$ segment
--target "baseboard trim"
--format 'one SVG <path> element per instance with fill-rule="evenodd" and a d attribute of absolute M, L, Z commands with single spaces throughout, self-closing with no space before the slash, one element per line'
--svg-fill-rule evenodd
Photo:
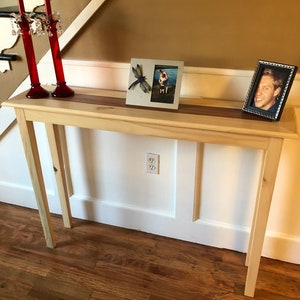
<path fill-rule="evenodd" d="M 79 218 L 97 222 L 155 234 L 188 241 L 218 248 L 224 248 L 245 253 L 247 252 L 250 228 L 243 227 L 214 221 L 215 220 L 198 220 L 194 223 L 192 220 L 176 219 L 174 216 L 163 214 L 149 210 L 133 208 L 95 199 L 84 199 L 83 196 L 76 195 L 71 198 L 71 206 L 73 216 Z M 300 250 L 300 239 L 294 236 L 285 235 L 267 231 L 263 249 L 262 256 L 293 263 L 300 264 L 300 259 L 298 254 Z M 285 249 L 289 249 L 289 251 L 282 251 Z"/>

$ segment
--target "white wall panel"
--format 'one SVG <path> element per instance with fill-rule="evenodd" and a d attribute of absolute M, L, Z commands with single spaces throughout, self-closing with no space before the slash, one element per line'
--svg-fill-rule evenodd
<path fill-rule="evenodd" d="M 156 138 L 149 138 L 138 136 L 121 134 L 112 132 L 97 131 L 67 127 L 68 144 L 77 146 L 68 148 L 69 152 L 71 169 L 75 194 L 88 195 L 93 198 L 98 199 L 117 205 L 121 205 L 156 211 L 172 215 L 175 209 L 174 194 L 176 183 L 175 169 L 176 165 L 174 152 L 176 151 L 176 141 Z M 148 152 L 160 154 L 160 175 L 145 173 L 145 154 Z"/>
<path fill-rule="evenodd" d="M 219 145 L 210 145 L 206 144 L 204 154 L 205 156 L 203 168 L 203 177 L 201 198 L 202 202 L 200 214 L 201 219 L 212 220 L 229 224 L 248 227 L 251 225 L 254 206 L 254 199 L 256 199 L 262 154 L 261 151 L 253 149 L 244 149 L 235 147 Z"/>

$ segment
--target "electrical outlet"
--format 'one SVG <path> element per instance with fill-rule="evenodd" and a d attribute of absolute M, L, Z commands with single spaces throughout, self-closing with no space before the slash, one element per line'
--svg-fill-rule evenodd
<path fill-rule="evenodd" d="M 145 168 L 147 173 L 155 174 L 159 174 L 160 159 L 160 155 L 158 154 L 150 153 L 146 153 L 145 160 Z"/>

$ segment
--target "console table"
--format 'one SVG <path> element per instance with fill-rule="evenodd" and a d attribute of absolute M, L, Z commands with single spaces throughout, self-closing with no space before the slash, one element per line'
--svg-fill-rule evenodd
<path fill-rule="evenodd" d="M 64 166 L 64 161 L 59 133 L 59 125 L 66 125 L 99 130 L 104 130 L 132 134 L 193 141 L 200 143 L 210 143 L 230 145 L 248 148 L 254 148 L 263 150 L 263 161 L 261 167 L 259 190 L 257 196 L 246 261 L 248 268 L 244 294 L 253 297 L 255 289 L 264 239 L 276 176 L 284 139 L 299 139 L 298 113 L 294 107 L 286 107 L 279 122 L 266 121 L 245 113 L 229 104 L 218 107 L 219 101 L 207 100 L 208 105 L 199 105 L 200 100 L 192 104 L 181 101 L 178 111 L 164 110 L 126 106 L 124 97 L 120 98 L 116 92 L 108 92 L 96 90 L 76 90 L 74 97 L 63 99 L 52 98 L 44 99 L 26 99 L 25 93 L 3 103 L 2 106 L 14 107 L 22 139 L 41 219 L 47 246 L 53 248 L 55 244 L 37 145 L 33 122 L 40 122 L 45 123 L 62 210 L 64 226 L 71 228 L 72 222 Z"/>

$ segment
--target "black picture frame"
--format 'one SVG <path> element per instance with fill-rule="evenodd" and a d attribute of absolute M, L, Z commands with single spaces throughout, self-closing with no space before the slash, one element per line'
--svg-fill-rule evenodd
<path fill-rule="evenodd" d="M 283 111 L 289 92 L 298 69 L 297 66 L 263 60 L 259 60 L 256 67 L 242 110 L 245 112 L 254 114 L 275 121 L 279 121 Z"/>

